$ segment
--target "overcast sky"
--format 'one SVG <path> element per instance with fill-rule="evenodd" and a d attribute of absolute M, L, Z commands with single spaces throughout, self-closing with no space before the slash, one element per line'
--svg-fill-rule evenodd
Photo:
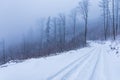
<path fill-rule="evenodd" d="M 22 35 L 22 33 L 27 31 L 29 28 L 34 27 L 35 27 L 36 21 L 41 17 L 46 17 L 50 15 L 52 16 L 57 15 L 59 14 L 57 13 L 64 13 L 68 14 L 72 9 L 78 5 L 78 2 L 81 0 L 0 0 L 0 38 L 5 38 L 5 39 L 9 38 L 13 38 L 13 37 Z M 98 5 L 98 1 L 96 0 L 90 0 L 90 18 L 93 19 L 98 17 L 100 11 L 99 10 Z"/>

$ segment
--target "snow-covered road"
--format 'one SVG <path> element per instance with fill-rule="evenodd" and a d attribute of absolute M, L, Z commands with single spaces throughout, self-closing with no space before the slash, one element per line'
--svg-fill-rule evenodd
<path fill-rule="evenodd" d="M 118 49 L 111 50 L 111 46 L 113 46 L 119 48 L 120 46 L 120 44 L 118 44 L 114 46 L 115 45 L 110 43 L 112 42 L 106 42 L 106 44 L 92 42 L 90 47 L 85 48 L 71 51 L 63 53 L 63 54 L 57 56 L 47 57 L 49 58 L 34 59 L 28 60 L 24 62 L 15 64 L 14 63 L 6 64 L 9 67 L 0 68 L 0 80 L 120 80 L 120 75 L 119 77 L 120 71 L 120 60 L 119 53 L 116 54 L 116 50 L 118 53 L 120 50 Z"/>
<path fill-rule="evenodd" d="M 104 69 L 103 65 L 104 67 L 103 61 L 104 61 L 102 57 L 102 55 L 103 51 L 102 46 L 99 45 L 98 47 L 98 45 L 94 48 L 96 49 L 92 49 L 86 53 L 84 53 L 86 54 L 76 60 L 70 64 L 70 67 L 69 65 L 54 75 L 47 79 L 50 80 L 81 80 L 79 79 L 86 80 L 106 80 L 105 77 Z M 99 75 L 100 74 L 102 75 Z"/>

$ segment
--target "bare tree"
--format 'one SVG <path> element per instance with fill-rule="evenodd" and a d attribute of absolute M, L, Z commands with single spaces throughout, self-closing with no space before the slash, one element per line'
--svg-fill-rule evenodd
<path fill-rule="evenodd" d="M 109 21 L 110 17 L 110 13 L 109 4 L 110 4 L 109 0 L 106 0 L 106 31 L 105 29 L 106 33 L 106 40 L 108 35 L 109 37 L 109 32 L 110 24 L 109 26 L 110 21 L 109 23 L 110 19 Z"/>
<path fill-rule="evenodd" d="M 113 19 L 113 39 L 115 40 L 116 39 L 116 35 L 115 26 L 115 0 L 112 0 L 112 7 Z"/>
<path fill-rule="evenodd" d="M 119 20 L 119 0 L 114 1 L 116 2 L 116 37 L 118 33 Z"/>
<path fill-rule="evenodd" d="M 5 46 L 5 40 L 2 41 L 2 45 L 3 57 L 3 64 L 7 63 L 6 62 L 6 57 Z"/>
<path fill-rule="evenodd" d="M 120 32 L 120 13 L 119 15 L 119 34 Z"/>
<path fill-rule="evenodd" d="M 75 38 L 76 34 L 76 27 L 77 15 L 77 10 L 75 9 L 73 9 L 70 16 L 72 20 L 73 24 L 73 32 L 74 44 L 76 42 Z"/>
<path fill-rule="evenodd" d="M 59 19 L 58 17 L 57 23 L 58 27 L 58 31 L 59 35 L 58 34 L 59 38 L 58 45 L 59 46 L 59 50 L 62 51 L 63 50 L 62 43 L 63 45 L 62 39 L 63 41 L 62 30 L 61 25 L 62 27 L 61 23 L 62 24 L 60 17 Z"/>
<path fill-rule="evenodd" d="M 100 2 L 100 7 L 102 7 L 103 11 L 103 15 L 104 21 L 103 19 L 104 23 L 104 36 L 106 41 L 106 35 L 107 37 L 106 30 L 106 15 L 105 17 L 106 13 L 106 9 L 105 11 L 106 7 L 105 4 L 106 6 L 106 1 L 104 0 L 101 1 L 103 2 Z"/>
<path fill-rule="evenodd" d="M 59 16 L 61 21 L 61 25 L 63 28 L 63 39 L 62 37 L 63 48 L 65 48 L 66 35 L 66 18 L 64 14 L 60 14 Z"/>
<path fill-rule="evenodd" d="M 24 56 L 24 58 L 28 58 L 28 57 L 27 53 L 28 55 L 27 50 L 27 43 L 25 35 L 23 35 L 23 39 L 21 40 L 23 40 L 22 45 L 22 52 Z"/>
<path fill-rule="evenodd" d="M 88 10 L 89 6 L 89 0 L 82 0 L 79 4 L 79 8 L 81 11 L 81 13 L 85 22 L 85 45 L 87 42 L 87 36 L 88 24 L 88 14 L 89 8 Z"/>
<path fill-rule="evenodd" d="M 54 30 L 54 36 L 55 44 L 56 46 L 57 36 L 57 18 L 53 18 Z"/>
<path fill-rule="evenodd" d="M 109 0 L 103 0 L 100 2 L 100 6 L 102 9 L 103 13 L 103 17 L 104 21 L 103 19 L 104 23 L 104 35 L 106 41 L 108 33 L 109 23 L 109 18 L 110 14 L 109 11 L 110 13 L 109 6 Z"/>
<path fill-rule="evenodd" d="M 46 26 L 48 26 L 46 28 L 46 32 L 47 44 L 51 43 L 50 42 L 50 22 L 51 18 L 49 16 L 48 18 Z"/>

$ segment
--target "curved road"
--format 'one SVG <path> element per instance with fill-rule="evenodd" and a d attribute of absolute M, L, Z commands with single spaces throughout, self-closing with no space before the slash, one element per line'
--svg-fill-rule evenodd
<path fill-rule="evenodd" d="M 47 80 L 113 80 L 109 78 L 111 77 L 110 76 L 107 71 L 108 71 L 107 66 L 108 63 L 106 59 L 106 54 L 108 58 L 108 54 L 109 55 L 106 49 L 105 50 L 106 46 L 104 45 L 105 46 L 101 45 L 98 45 L 98 46 L 92 49 L 82 56 L 78 59 L 74 61 L 70 64 L 59 71 L 53 75 L 48 78 Z"/>

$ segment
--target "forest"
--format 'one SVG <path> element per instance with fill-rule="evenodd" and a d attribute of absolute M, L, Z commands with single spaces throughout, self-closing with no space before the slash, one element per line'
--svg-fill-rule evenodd
<path fill-rule="evenodd" d="M 87 41 L 92 40 L 110 40 L 108 39 L 116 40 L 116 37 L 119 36 L 120 32 L 120 1 L 118 0 L 100 0 L 98 4 L 101 10 L 101 18 L 93 21 L 89 20 L 89 8 L 91 5 L 90 0 L 81 0 L 75 8 L 71 9 L 71 11 L 68 16 L 63 13 L 59 13 L 58 16 L 50 16 L 47 18 L 41 18 L 37 23 L 39 27 L 39 31 L 38 29 L 35 35 L 33 30 L 28 31 L 27 35 L 25 34 L 22 35 L 22 41 L 17 43 L 18 44 L 13 44 L 9 46 L 6 45 L 6 43 L 5 39 L 1 40 L 0 45 L 1 43 L 0 50 L 0 64 L 4 64 L 10 61 L 17 61 L 33 58 L 45 57 L 59 54 L 62 52 L 80 48 L 84 47 L 89 46 Z"/>

